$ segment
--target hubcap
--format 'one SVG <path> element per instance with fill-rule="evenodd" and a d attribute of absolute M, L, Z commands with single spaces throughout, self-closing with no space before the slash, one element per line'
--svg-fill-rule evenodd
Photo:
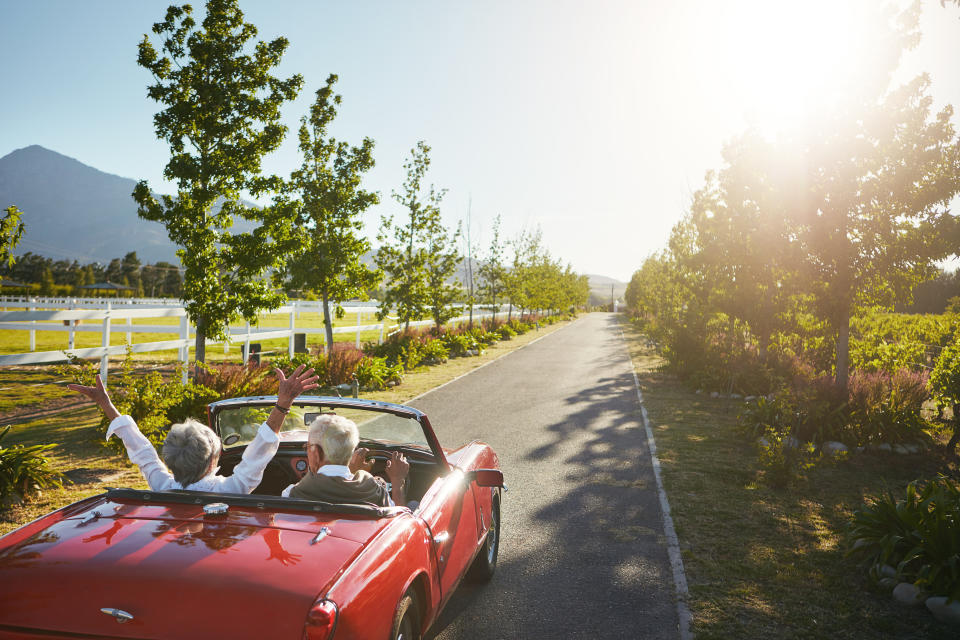
<path fill-rule="evenodd" d="M 497 531 L 499 515 L 495 509 L 491 513 L 491 525 L 488 532 L 487 551 L 488 564 L 492 564 L 495 562 L 497 550 Z"/>

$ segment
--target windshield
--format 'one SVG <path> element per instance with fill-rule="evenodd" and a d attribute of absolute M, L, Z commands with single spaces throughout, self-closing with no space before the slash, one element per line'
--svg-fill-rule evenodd
<path fill-rule="evenodd" d="M 417 446 L 429 449 L 429 444 L 425 436 L 422 425 L 415 419 L 372 410 L 340 407 L 332 408 L 313 405 L 299 406 L 295 404 L 287 415 L 281 428 L 282 432 L 302 432 L 305 440 L 307 427 L 322 413 L 331 413 L 345 417 L 357 424 L 361 441 L 371 441 L 391 445 Z M 272 405 L 242 405 L 234 407 L 223 407 L 216 415 L 216 426 L 225 447 L 245 445 L 253 440 L 260 424 L 266 421 L 272 409 Z"/>

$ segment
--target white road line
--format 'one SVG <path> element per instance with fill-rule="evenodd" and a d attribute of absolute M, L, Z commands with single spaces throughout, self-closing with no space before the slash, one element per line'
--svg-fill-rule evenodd
<path fill-rule="evenodd" d="M 677 609 L 680 636 L 680 640 L 692 640 L 693 636 L 691 630 L 692 615 L 687 604 L 689 593 L 677 536 L 674 528 L 668 499 L 664 489 L 654 436 L 650 426 L 638 378 L 628 351 L 627 355 L 631 368 L 640 406 L 643 425 L 645 430 L 651 457 L 663 519 L 664 532 L 667 542 L 667 549 L 672 571 L 677 597 Z M 621 329 L 620 332 L 621 337 L 626 347 L 626 340 Z"/>
<path fill-rule="evenodd" d="M 402 403 L 403 404 L 408 404 L 446 386 L 503 358 L 519 351 L 535 343 L 544 338 L 566 329 L 579 321 L 580 317 L 567 325 L 549 333 L 539 337 L 522 346 L 502 354 L 496 358 L 458 376 L 446 382 Z"/>

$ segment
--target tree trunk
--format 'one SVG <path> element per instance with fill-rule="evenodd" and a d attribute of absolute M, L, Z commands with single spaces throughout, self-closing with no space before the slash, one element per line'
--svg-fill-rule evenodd
<path fill-rule="evenodd" d="M 205 363 L 205 340 L 206 338 L 205 323 L 202 318 L 198 318 L 196 322 L 195 347 L 195 359 L 194 380 L 199 376 L 201 370 L 200 363 Z"/>
<path fill-rule="evenodd" d="M 327 353 L 332 349 L 333 341 L 332 320 L 330 315 L 329 302 L 329 295 L 326 289 L 321 291 L 324 317 L 325 339 L 325 345 L 324 352 Z"/>
<path fill-rule="evenodd" d="M 849 369 L 849 344 L 850 322 L 849 313 L 845 313 L 838 327 L 838 331 L 836 343 L 836 387 L 842 392 L 846 392 L 847 388 Z"/>

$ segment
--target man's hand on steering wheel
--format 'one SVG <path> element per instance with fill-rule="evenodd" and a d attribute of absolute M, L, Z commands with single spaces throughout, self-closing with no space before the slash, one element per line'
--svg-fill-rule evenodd
<path fill-rule="evenodd" d="M 354 452 L 348 465 L 351 472 L 355 474 L 360 470 L 363 470 L 370 473 L 374 464 L 374 460 L 366 460 L 370 452 L 366 447 L 358 447 Z"/>

